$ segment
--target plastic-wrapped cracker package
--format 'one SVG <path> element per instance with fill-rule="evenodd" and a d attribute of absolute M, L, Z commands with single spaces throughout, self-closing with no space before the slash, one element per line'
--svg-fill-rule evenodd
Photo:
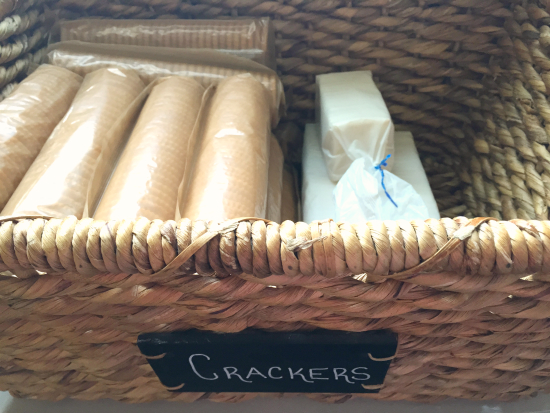
<path fill-rule="evenodd" d="M 146 84 L 151 82 L 158 78 L 172 75 L 190 77 L 198 82 L 206 88 L 211 85 L 216 84 L 228 77 L 249 73 L 269 90 L 272 104 L 272 125 L 275 126 L 284 110 L 284 96 L 282 84 L 276 73 L 272 70 L 262 65 L 252 61 L 212 50 L 202 49 L 184 49 L 85 43 L 76 41 L 55 43 L 49 48 L 48 57 L 49 63 L 66 68 L 83 76 L 99 68 L 112 67 L 131 70 L 135 70 Z"/>
<path fill-rule="evenodd" d="M 269 125 L 270 102 L 268 92 L 262 84 L 249 75 L 241 75 L 226 79 L 219 84 L 211 100 L 203 129 L 199 152 L 194 168 L 189 190 L 185 192 L 180 207 L 182 217 L 192 219 L 202 219 L 218 221 L 242 217 L 252 217 L 265 218 L 267 197 L 270 130 Z"/>
<path fill-rule="evenodd" d="M 66 113 L 82 82 L 82 77 L 66 69 L 49 65 L 41 65 L 33 73 L 19 84 L 14 92 L 0 103 L 0 210 L 4 207 L 55 127 Z"/>
<path fill-rule="evenodd" d="M 181 48 L 212 49 L 250 59 L 267 66 L 275 70 L 275 51 L 274 30 L 268 17 L 259 19 L 202 20 L 188 19 L 155 19 L 151 20 L 129 19 L 83 19 L 60 22 L 58 36 L 60 41 L 80 41 L 98 43 Z"/>
<path fill-rule="evenodd" d="M 273 135 L 270 140 L 269 164 L 268 175 L 268 185 L 267 208 L 267 214 L 266 218 L 272 221 L 279 223 L 281 218 L 281 204 L 283 180 L 284 157 L 280 146 L 276 138 Z"/>
<path fill-rule="evenodd" d="M 357 71 L 355 72 L 332 73 L 317 76 L 317 117 L 321 127 L 321 137 L 323 153 L 330 178 L 335 182 L 341 178 L 354 160 L 367 157 L 375 163 L 382 161 L 388 154 L 393 153 L 394 127 L 388 110 L 383 99 L 374 82 L 370 71 Z M 393 159 L 390 158 L 387 169 L 391 170 Z"/>
<path fill-rule="evenodd" d="M 175 219 L 179 187 L 192 159 L 196 137 L 195 128 L 202 104 L 205 89 L 193 79 L 179 77 L 170 77 L 160 81 L 152 90 L 142 110 L 135 127 L 93 217 L 102 220 L 145 218 L 167 220 Z"/>
<path fill-rule="evenodd" d="M 56 217 L 75 216 L 82 219 L 86 210 L 93 211 L 116 162 L 139 107 L 140 96 L 144 95 L 145 86 L 137 74 L 133 72 L 119 69 L 101 69 L 86 76 L 68 112 L 54 130 L 7 204 L 1 214 L 6 215 L 43 215 Z"/>

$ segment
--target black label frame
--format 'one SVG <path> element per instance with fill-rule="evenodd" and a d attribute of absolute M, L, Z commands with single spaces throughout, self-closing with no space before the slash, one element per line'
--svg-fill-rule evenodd
<path fill-rule="evenodd" d="M 397 350 L 397 335 L 385 330 L 356 333 L 321 330 L 309 332 L 268 332 L 253 330 L 226 334 L 194 330 L 180 332 L 141 334 L 138 339 L 138 347 L 153 369 L 161 382 L 168 390 L 178 392 L 239 392 L 334 393 L 377 393 L 381 387 L 390 364 Z"/>

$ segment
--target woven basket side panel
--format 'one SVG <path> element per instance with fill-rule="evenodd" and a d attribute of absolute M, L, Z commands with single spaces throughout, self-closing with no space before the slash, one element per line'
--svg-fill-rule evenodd
<path fill-rule="evenodd" d="M 503 222 L 489 221 L 475 227 L 463 241 L 459 241 L 449 255 L 432 264 L 430 273 L 405 272 L 434 255 L 470 222 L 466 219 L 446 219 L 423 222 L 371 222 L 363 225 L 290 223 L 265 225 L 264 221 L 244 222 L 212 239 L 175 273 L 159 274 L 160 269 L 210 229 L 203 221 L 166 221 L 106 222 L 68 218 L 64 220 L 30 220 L 0 224 L 0 269 L 16 271 L 21 277 L 0 277 L 0 389 L 53 400 L 69 397 L 92 399 L 107 397 L 134 403 L 163 399 L 192 401 L 197 399 L 238 400 L 251 395 L 183 394 L 167 392 L 162 386 L 134 344 L 138 334 L 195 328 L 232 333 L 250 327 L 272 331 L 305 331 L 315 328 L 360 331 L 388 328 L 399 334 L 399 349 L 380 394 L 366 396 L 389 400 L 437 401 L 447 397 L 514 400 L 550 386 L 550 346 L 548 293 L 550 278 L 550 222 L 532 221 Z M 350 395 L 311 396 L 330 401 L 346 400 Z M 223 277 L 225 268 L 232 268 L 233 276 Z M 220 278 L 211 277 L 215 268 Z M 312 244 L 320 235 L 326 237 Z"/>
<path fill-rule="evenodd" d="M 511 218 L 535 217 L 539 219 L 547 219 L 550 199 L 550 156 L 547 150 L 549 142 L 550 124 L 550 107 L 548 103 L 550 61 L 548 55 L 550 43 L 545 37 L 550 31 L 547 25 L 550 21 L 548 11 L 538 6 L 537 2 L 524 3 L 525 8 L 518 4 L 506 2 L 514 14 L 513 18 L 507 19 L 505 27 L 509 33 L 515 59 L 504 60 L 503 68 L 507 76 L 497 80 L 501 102 L 500 106 L 495 104 L 493 136 L 487 135 L 487 145 L 483 145 L 485 149 L 479 151 L 481 160 L 490 153 L 491 169 L 484 167 L 484 176 L 495 183 L 501 196 L 501 205 L 511 211 L 505 215 Z M 492 151 L 496 141 L 500 143 L 501 151 Z M 502 172 L 503 166 L 506 171 L 506 178 Z M 512 205 L 516 211 L 513 215 Z"/>
<path fill-rule="evenodd" d="M 19 81 L 25 78 L 28 70 L 32 68 L 32 63 L 41 63 L 45 54 L 45 49 L 50 24 L 46 25 L 46 15 L 42 0 L 27 0 L 23 1 L 5 1 L 0 4 L 0 56 L 0 101 L 8 96 Z"/>

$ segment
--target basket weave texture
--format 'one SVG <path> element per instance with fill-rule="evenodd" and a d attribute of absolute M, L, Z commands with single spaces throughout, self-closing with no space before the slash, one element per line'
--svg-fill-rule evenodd
<path fill-rule="evenodd" d="M 449 397 L 511 400 L 550 389 L 550 223 L 547 216 L 550 203 L 549 103 L 550 79 L 550 5 L 549 1 L 469 0 L 280 0 L 203 0 L 197 3 L 174 0 L 61 0 L 56 3 L 65 17 L 100 16 L 127 18 L 223 18 L 239 16 L 271 16 L 277 32 L 278 66 L 290 103 L 289 118 L 304 120 L 313 116 L 315 74 L 358 69 L 372 70 L 396 124 L 413 131 L 442 215 L 469 217 L 418 222 L 371 222 L 358 225 L 331 222 L 275 224 L 254 219 L 214 226 L 202 221 L 101 221 L 69 219 L 6 221 L 0 225 L 0 270 L 13 270 L 19 277 L 0 277 L 0 387 L 18 395 L 56 400 L 68 397 L 94 399 L 106 397 L 129 402 L 145 402 L 159 399 L 237 401 L 249 398 L 254 394 L 170 393 L 164 389 L 134 344 L 139 333 L 197 328 L 230 333 L 249 327 L 276 331 L 305 330 L 316 328 L 357 331 L 387 328 L 399 333 L 399 348 L 380 393 L 364 396 L 392 400 L 436 401 Z M 324 401 L 344 401 L 352 395 L 308 395 Z M 468 218 L 488 215 L 504 221 Z"/>
<path fill-rule="evenodd" d="M 380 394 L 366 396 L 394 400 L 436 401 L 448 397 L 511 400 L 550 388 L 549 280 L 550 266 L 550 221 L 503 221 L 461 218 L 407 222 L 371 222 L 356 226 L 331 222 L 307 224 L 287 221 L 280 225 L 256 219 L 209 226 L 204 221 L 105 221 L 67 219 L 7 221 L 0 226 L 0 270 L 12 269 L 19 277 L 0 277 L 0 389 L 9 389 L 15 394 L 56 400 L 68 397 L 83 399 L 110 398 L 134 403 L 160 399 L 181 400 L 243 400 L 254 394 L 179 394 L 166 391 L 134 344 L 139 333 L 172 331 L 194 328 L 233 333 L 250 327 L 283 332 L 316 328 L 357 331 L 387 328 L 399 333 L 399 348 Z M 310 395 L 320 400 L 343 401 L 351 395 Z"/>
<path fill-rule="evenodd" d="M 46 42 L 50 24 L 46 24 L 46 16 L 44 6 L 44 0 L 1 0 L 0 5 L 0 90 L 1 100 L 11 93 L 15 85 L 10 84 L 15 80 L 23 78 L 32 63 L 39 63 L 43 60 Z"/>

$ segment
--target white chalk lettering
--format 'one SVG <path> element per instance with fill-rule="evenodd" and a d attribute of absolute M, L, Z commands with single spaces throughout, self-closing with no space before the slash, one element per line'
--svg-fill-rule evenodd
<path fill-rule="evenodd" d="M 323 373 L 317 372 L 314 371 L 319 371 L 328 370 L 328 368 L 311 368 L 313 369 L 309 369 L 309 374 L 311 379 L 314 380 L 328 380 L 330 379 L 325 377 L 321 377 L 319 376 Z"/>
<path fill-rule="evenodd" d="M 228 379 L 231 379 L 231 376 L 235 376 L 239 378 L 242 381 L 246 383 L 252 383 L 252 381 L 249 381 L 244 379 L 237 373 L 238 369 L 236 367 L 232 367 L 231 366 L 227 367 L 224 367 L 223 370 L 224 370 L 226 374 Z M 231 371 L 229 371 L 229 369 L 234 369 Z"/>
<path fill-rule="evenodd" d="M 335 380 L 338 380 L 338 377 L 344 377 L 347 382 L 351 384 L 354 384 L 354 382 L 350 381 L 347 375 L 346 374 L 347 369 L 345 368 L 334 368 L 333 371 L 335 376 Z"/>
<path fill-rule="evenodd" d="M 267 379 L 267 377 L 260 372 L 260 371 L 253 367 L 251 367 L 249 372 L 247 376 L 246 375 L 246 379 L 248 379 L 253 375 L 257 375 Z"/>
<path fill-rule="evenodd" d="M 276 369 L 279 370 L 280 373 L 281 369 L 280 367 L 273 366 L 275 367 L 271 367 L 268 371 L 268 376 L 272 379 L 281 379 L 284 377 L 280 376 L 274 376 L 272 372 L 272 370 Z"/>
<path fill-rule="evenodd" d="M 365 380 L 369 380 L 371 376 L 367 373 L 362 373 L 357 370 L 362 369 L 366 370 L 369 368 L 365 367 L 357 367 L 351 370 L 351 372 L 355 375 L 351 377 L 353 378 L 351 379 L 360 381 Z M 365 376 L 364 378 L 360 378 L 355 376 L 356 375 L 360 375 Z"/>
<path fill-rule="evenodd" d="M 199 356 L 204 357 L 208 360 L 210 360 L 210 357 L 204 354 L 192 354 L 189 358 L 189 363 L 194 373 L 200 378 L 204 380 L 218 380 L 218 376 L 215 372 L 213 378 L 210 378 L 202 376 L 197 370 L 193 362 L 193 358 Z"/>
<path fill-rule="evenodd" d="M 348 372 L 347 368 L 340 367 L 332 368 L 325 367 L 311 368 L 288 367 L 289 377 L 292 381 L 297 378 L 302 380 L 307 383 L 314 383 L 315 380 L 332 380 L 330 371 L 331 369 L 335 381 L 342 379 L 350 384 L 355 384 L 355 381 L 366 381 L 372 378 L 367 367 L 355 367 Z M 279 380 L 284 379 L 283 367 L 273 366 L 268 369 L 266 375 L 257 368 L 253 367 L 241 369 L 242 373 L 239 373 L 239 368 L 231 366 L 222 367 L 228 380 L 235 378 L 245 383 L 253 383 L 254 375 L 266 379 Z M 188 360 L 193 373 L 202 380 L 209 380 L 211 381 L 221 379 L 218 374 L 207 369 L 200 374 L 196 364 L 198 358 L 204 358 L 208 361 L 212 360 L 207 354 L 191 354 Z M 212 363 L 206 363 L 211 369 Z"/>
<path fill-rule="evenodd" d="M 301 368 L 295 372 L 292 371 L 292 368 L 288 368 L 290 374 L 290 378 L 294 380 L 294 376 L 300 376 L 303 380 L 303 381 L 308 383 L 312 383 L 314 382 L 306 379 L 306 377 L 300 372 L 304 369 L 302 368 Z"/>

